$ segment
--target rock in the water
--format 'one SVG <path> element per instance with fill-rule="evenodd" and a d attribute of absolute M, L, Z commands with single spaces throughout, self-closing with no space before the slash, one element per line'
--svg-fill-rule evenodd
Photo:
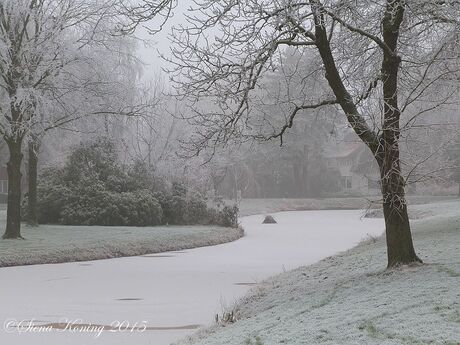
<path fill-rule="evenodd" d="M 273 224 L 277 223 L 275 219 L 274 220 L 273 216 L 269 215 L 267 215 L 264 220 L 263 223 L 264 224 Z"/>

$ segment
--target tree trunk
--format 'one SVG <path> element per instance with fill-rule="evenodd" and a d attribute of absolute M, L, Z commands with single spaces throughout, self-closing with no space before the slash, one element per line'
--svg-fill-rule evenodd
<path fill-rule="evenodd" d="M 393 158 L 396 156 L 386 155 L 387 162 L 381 169 L 382 178 L 381 179 L 382 183 L 383 207 L 385 221 L 387 250 L 388 267 L 393 267 L 404 264 L 409 264 L 415 262 L 422 262 L 417 256 L 415 252 L 412 239 L 409 219 L 408 215 L 404 189 L 404 180 L 399 171 L 399 169 L 395 169 L 395 165 L 399 167 L 399 159 Z M 393 167 L 388 170 L 384 167 Z M 395 153 L 399 156 L 399 151 Z"/>
<path fill-rule="evenodd" d="M 21 149 L 22 143 L 22 139 L 8 139 L 6 141 L 8 145 L 10 156 L 9 160 L 7 164 L 8 182 L 7 218 L 6 230 L 2 238 L 5 239 L 23 239 L 20 232 L 21 228 L 21 217 L 20 213 L 21 205 L 21 168 L 22 154 Z"/>
<path fill-rule="evenodd" d="M 401 59 L 397 53 L 399 30 L 404 15 L 405 5 L 402 0 L 387 0 L 387 6 L 382 22 L 383 35 L 384 41 L 389 50 L 385 50 L 381 69 L 383 86 L 383 108 L 384 114 L 381 143 L 380 166 L 384 215 L 385 219 L 388 263 L 388 267 L 392 267 L 421 261 L 415 253 L 411 233 L 404 188 L 405 183 L 401 170 L 399 142 L 400 138 L 400 111 L 398 101 L 398 75 Z"/>
<path fill-rule="evenodd" d="M 398 103 L 398 74 L 401 61 L 397 51 L 399 33 L 405 10 L 405 0 L 387 0 L 385 12 L 381 24 L 384 44 L 382 48 L 383 54 L 383 60 L 379 79 L 383 85 L 383 132 L 380 136 L 368 126 L 365 119 L 359 111 L 344 83 L 335 63 L 325 26 L 324 12 L 320 0 L 310 0 L 315 24 L 315 42 L 324 65 L 326 78 L 351 126 L 360 138 L 372 151 L 380 167 L 382 184 L 383 205 L 385 218 L 388 262 L 388 267 L 422 261 L 415 254 L 411 234 L 404 189 L 405 182 L 401 173 L 399 145 L 400 133 L 400 111 Z"/>
<path fill-rule="evenodd" d="M 290 190 L 294 196 L 295 197 L 302 197 L 303 183 L 303 181 L 301 177 L 301 163 L 297 156 L 296 158 L 295 156 L 292 166 L 293 176 L 294 185 L 290 186 Z"/>
<path fill-rule="evenodd" d="M 37 207 L 37 190 L 38 158 L 38 152 L 39 146 L 36 140 L 30 140 L 28 146 L 28 189 L 27 220 L 27 224 L 31 226 L 38 226 Z"/>
<path fill-rule="evenodd" d="M 309 197 L 310 195 L 311 188 L 308 173 L 309 152 L 307 146 L 308 145 L 304 145 L 303 154 L 304 157 L 302 169 L 302 177 L 304 185 L 303 193 L 303 197 Z"/>

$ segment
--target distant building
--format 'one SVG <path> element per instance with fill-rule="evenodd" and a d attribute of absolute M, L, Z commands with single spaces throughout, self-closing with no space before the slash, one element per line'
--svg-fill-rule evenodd
<path fill-rule="evenodd" d="M 339 193 L 349 195 L 372 195 L 380 193 L 380 179 L 378 167 L 370 151 L 364 143 L 355 141 L 346 141 L 346 138 L 343 142 L 332 144 L 326 151 L 325 155 L 327 168 L 338 172 L 339 177 L 338 186 Z"/>

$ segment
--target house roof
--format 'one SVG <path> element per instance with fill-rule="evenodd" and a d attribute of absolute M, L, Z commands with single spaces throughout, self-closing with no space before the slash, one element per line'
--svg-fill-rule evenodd
<path fill-rule="evenodd" d="M 346 158 L 352 155 L 362 149 L 363 145 L 362 143 L 356 142 L 341 142 L 343 143 L 332 145 L 334 146 L 328 147 L 325 151 L 325 157 L 328 158 Z"/>
<path fill-rule="evenodd" d="M 369 150 L 363 150 L 360 154 L 357 161 L 355 166 L 353 167 L 353 171 L 359 173 L 372 176 L 379 176 L 379 169 L 377 163 L 372 154 Z"/>
<path fill-rule="evenodd" d="M 378 167 L 374 158 L 371 152 L 367 148 L 363 142 L 359 142 L 354 140 L 348 141 L 345 140 L 329 146 L 325 151 L 325 157 L 329 159 L 351 159 L 353 162 L 351 170 L 356 173 L 370 175 L 378 175 L 379 173 Z"/>

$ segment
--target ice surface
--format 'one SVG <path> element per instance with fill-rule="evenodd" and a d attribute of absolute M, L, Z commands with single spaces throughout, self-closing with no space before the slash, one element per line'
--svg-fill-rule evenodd
<path fill-rule="evenodd" d="M 263 215 L 245 217 L 240 220 L 247 234 L 242 239 L 226 244 L 189 250 L 134 257 L 71 263 L 0 268 L 0 320 L 35 320 L 44 324 L 61 321 L 65 319 L 85 324 L 110 325 L 118 321 L 129 321 L 131 325 L 145 320 L 148 327 L 178 327 L 190 325 L 210 325 L 215 317 L 246 293 L 252 285 L 274 274 L 312 263 L 353 246 L 368 234 L 379 235 L 383 232 L 383 221 L 379 219 L 361 219 L 362 211 L 343 211 L 319 211 L 285 212 L 274 214 L 279 224 L 262 225 Z M 151 330 L 143 332 L 113 332 L 105 331 L 97 339 L 93 333 L 65 332 L 56 330 L 44 333 L 7 333 L 3 328 L 0 332 L 0 343 L 11 345 L 92 345 L 164 345 L 193 333 L 194 329 L 180 330 Z"/>

